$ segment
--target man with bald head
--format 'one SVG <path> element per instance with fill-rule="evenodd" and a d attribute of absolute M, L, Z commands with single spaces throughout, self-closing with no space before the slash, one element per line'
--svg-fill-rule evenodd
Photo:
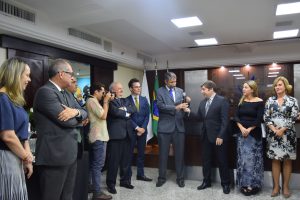
<path fill-rule="evenodd" d="M 79 131 L 77 129 L 81 124 L 82 121 L 87 118 L 87 114 L 85 110 L 80 107 L 79 104 L 74 101 L 74 98 L 71 93 L 65 90 L 72 84 L 74 72 L 69 62 L 63 59 L 54 60 L 48 71 L 49 77 L 49 81 L 37 91 L 34 101 L 34 117 L 36 124 L 37 135 L 36 154 L 36 164 L 39 169 L 40 186 L 42 195 L 41 199 L 44 200 L 71 200 L 72 198 L 75 181 L 77 164 L 77 149 L 78 151 L 77 140 Z"/>
<path fill-rule="evenodd" d="M 125 98 L 122 98 L 123 94 L 123 87 L 121 83 L 117 82 L 113 82 L 109 88 L 110 92 L 115 95 L 115 99 L 110 102 L 107 121 L 108 130 L 110 139 L 107 148 L 108 152 L 107 157 L 108 164 L 106 181 L 108 192 L 114 194 L 118 193 L 115 188 L 118 169 L 120 166 L 120 186 L 129 189 L 133 189 L 128 172 L 130 165 L 130 153 L 131 139 L 133 135 L 133 130 L 131 120 L 130 118 L 131 114 L 136 112 L 136 108 L 134 104 L 133 106 L 130 101 Z"/>

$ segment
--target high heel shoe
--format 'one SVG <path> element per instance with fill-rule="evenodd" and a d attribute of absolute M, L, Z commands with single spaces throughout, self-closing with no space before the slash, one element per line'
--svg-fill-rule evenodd
<path fill-rule="evenodd" d="M 286 199 L 291 197 L 291 193 L 290 192 L 288 193 L 284 193 L 284 190 L 282 190 L 283 197 L 286 198 Z"/>
<path fill-rule="evenodd" d="M 283 197 L 286 198 L 286 199 L 291 197 L 291 193 L 286 193 L 288 194 L 283 194 Z"/>
<path fill-rule="evenodd" d="M 276 197 L 280 195 L 280 189 L 282 188 L 279 188 L 278 192 L 274 192 L 274 191 L 271 193 L 271 197 Z"/>

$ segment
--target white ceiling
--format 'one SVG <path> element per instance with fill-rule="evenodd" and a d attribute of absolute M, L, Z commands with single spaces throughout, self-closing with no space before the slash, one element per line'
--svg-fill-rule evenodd
<path fill-rule="evenodd" d="M 59 26 L 70 27 L 75 28 L 108 38 L 121 44 L 154 57 L 164 55 L 177 54 L 181 52 L 194 51 L 188 47 L 196 47 L 194 40 L 204 38 L 215 37 L 221 46 L 226 47 L 232 44 L 241 51 L 251 48 L 251 43 L 245 46 L 235 43 L 248 43 L 272 40 L 274 31 L 298 28 L 300 28 L 300 14 L 296 14 L 283 16 L 275 16 L 276 4 L 297 1 L 281 0 L 50 0 L 16 0 L 19 2 L 44 13 L 48 19 Z M 174 18 L 189 17 L 192 16 L 198 16 L 204 25 L 191 28 L 187 28 L 179 29 L 169 21 Z M 290 21 L 288 26 L 276 26 L 276 23 Z M 198 32 L 200 34 L 192 35 Z M 205 50 L 206 47 L 201 47 Z"/>

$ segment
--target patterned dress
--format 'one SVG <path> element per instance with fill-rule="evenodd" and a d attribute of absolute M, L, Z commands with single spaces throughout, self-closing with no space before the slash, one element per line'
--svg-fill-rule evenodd
<path fill-rule="evenodd" d="M 251 131 L 247 137 L 243 137 L 241 133 L 238 134 L 237 143 L 237 172 L 236 183 L 239 188 L 249 186 L 253 188 L 261 188 L 263 183 L 263 175 L 264 171 L 263 164 L 263 151 L 261 125 L 263 116 L 264 108 L 264 104 L 261 100 L 260 102 L 243 102 L 238 108 L 236 113 L 235 120 L 246 128 L 255 126 L 255 128 Z"/>
<path fill-rule="evenodd" d="M 267 154 L 268 158 L 278 160 L 283 160 L 287 159 L 294 160 L 296 159 L 296 145 L 297 141 L 295 127 L 295 122 L 297 119 L 299 108 L 297 100 L 293 97 L 285 95 L 283 99 L 283 104 L 280 106 L 277 101 L 277 96 L 270 97 L 267 101 L 265 106 L 264 119 L 267 126 L 272 125 L 276 127 L 286 127 L 287 129 L 282 137 L 277 137 L 273 131 L 267 128 Z"/>

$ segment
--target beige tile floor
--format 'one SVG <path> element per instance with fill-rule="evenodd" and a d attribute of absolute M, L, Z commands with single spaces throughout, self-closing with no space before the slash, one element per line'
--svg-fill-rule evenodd
<path fill-rule="evenodd" d="M 133 167 L 133 172 L 134 176 L 132 179 L 132 184 L 136 187 L 132 190 L 121 187 L 119 187 L 118 182 L 116 186 L 117 194 L 112 195 L 114 200 L 180 200 L 241 200 L 245 199 L 262 200 L 275 200 L 286 199 L 281 195 L 274 198 L 270 197 L 271 192 L 271 188 L 264 188 L 258 195 L 252 196 L 247 197 L 242 194 L 236 189 L 232 188 L 231 193 L 227 195 L 223 194 L 222 189 L 220 183 L 214 183 L 211 188 L 200 191 L 196 189 L 201 183 L 200 181 L 190 180 L 185 180 L 185 188 L 179 188 L 176 183 L 176 175 L 174 171 L 169 171 L 167 176 L 168 180 L 162 187 L 158 188 L 155 185 L 158 173 L 158 170 L 154 168 L 145 168 L 145 174 L 154 180 L 151 182 L 137 181 L 135 178 L 136 171 Z M 299 190 L 292 190 L 292 195 L 288 200 L 300 200 L 300 187 Z M 106 189 L 105 178 L 105 172 L 104 172 L 102 181 L 103 191 L 109 194 Z M 89 194 L 89 199 L 91 199 L 92 194 Z"/>

